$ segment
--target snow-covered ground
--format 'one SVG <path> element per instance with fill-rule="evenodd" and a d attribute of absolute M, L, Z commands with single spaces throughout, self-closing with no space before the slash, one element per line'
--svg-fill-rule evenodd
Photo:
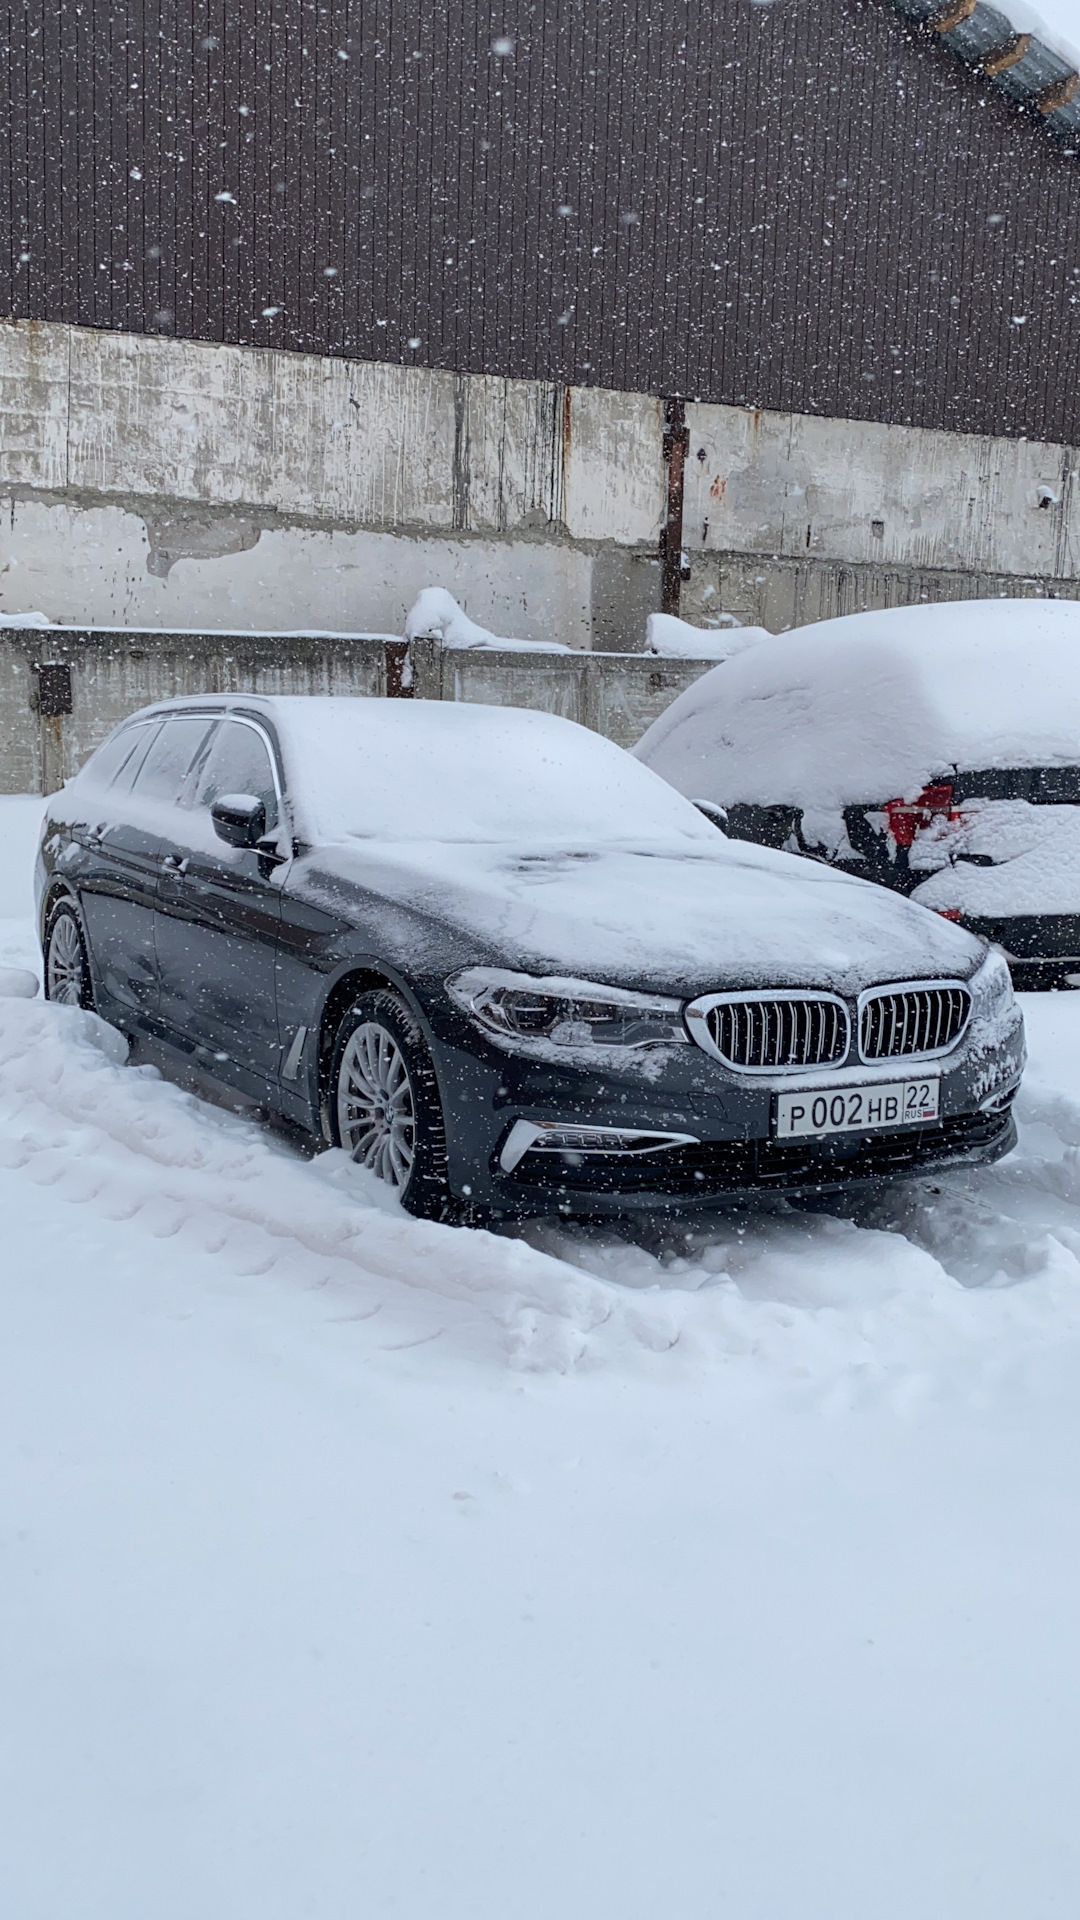
<path fill-rule="evenodd" d="M 1017 1920 L 1070 1914 L 1078 1873 L 1080 1675 L 1075 1651 L 1080 1545 L 1080 997 L 1029 999 L 1031 1051 L 1020 1152 L 1001 1166 L 842 1215 L 775 1210 L 619 1240 L 610 1233 L 540 1227 L 517 1239 L 411 1222 L 337 1154 L 306 1163 L 274 1138 L 122 1063 L 122 1045 L 94 1018 L 24 1000 L 0 999 L 0 1662 L 0 1881 L 12 1920 L 599 1920 Z M 28 873 L 40 801 L 0 800 L 0 965 L 35 964 Z"/>

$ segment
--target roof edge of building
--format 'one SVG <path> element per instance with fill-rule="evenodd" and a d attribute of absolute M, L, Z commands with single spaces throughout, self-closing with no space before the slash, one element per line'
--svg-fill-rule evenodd
<path fill-rule="evenodd" d="M 1080 154 L 1080 73 L 1067 57 L 1051 48 L 1034 33 L 1018 30 L 1006 14 L 987 0 L 889 0 L 893 8 L 905 20 L 935 38 L 978 77 L 1009 98 L 1015 106 L 1045 128 L 1069 152 Z"/>

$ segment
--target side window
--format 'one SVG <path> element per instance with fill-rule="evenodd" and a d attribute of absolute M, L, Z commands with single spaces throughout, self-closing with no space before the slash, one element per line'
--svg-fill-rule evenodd
<path fill-rule="evenodd" d="M 128 737 L 133 744 L 129 753 L 122 763 L 112 782 L 112 791 L 123 793 L 130 792 L 149 748 L 161 732 L 161 721 L 157 721 L 135 728 Z"/>
<path fill-rule="evenodd" d="M 130 767 L 132 779 L 156 728 L 152 725 L 143 724 L 123 727 L 93 753 L 83 768 L 80 776 L 100 787 L 108 787 L 125 768 Z"/>
<path fill-rule="evenodd" d="M 199 780 L 196 805 L 208 808 L 221 794 L 247 794 L 261 799 L 265 807 L 267 832 L 278 824 L 278 805 L 270 757 L 264 740 L 254 728 L 233 720 L 226 720 L 221 726 L 212 744 Z"/>
<path fill-rule="evenodd" d="M 134 791 L 137 796 L 173 803 L 178 802 L 184 781 L 213 723 L 211 715 L 198 716 L 182 716 L 166 720 L 145 757 L 134 781 Z"/>

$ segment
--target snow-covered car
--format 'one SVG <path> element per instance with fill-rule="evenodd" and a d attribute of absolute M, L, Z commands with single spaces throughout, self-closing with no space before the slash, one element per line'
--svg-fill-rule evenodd
<path fill-rule="evenodd" d="M 241 697 L 165 703 L 126 720 L 47 807 L 36 878 L 48 997 L 97 1010 L 169 1071 L 187 1070 L 293 1122 L 382 1176 L 412 1212 L 444 1218 L 693 1207 L 761 1190 L 816 1191 L 1002 1155 L 1015 1139 L 1010 1109 L 1024 1059 L 1023 1027 L 1004 961 L 967 933 L 901 898 L 785 854 L 729 841 L 670 786 L 616 746 L 571 723 L 535 712 L 414 701 Z"/>
<path fill-rule="evenodd" d="M 1080 606 L 1073 602 L 1001 599 L 922 606 L 847 616 L 767 638 L 704 675 L 673 702 L 639 741 L 633 752 L 687 796 L 717 808 L 729 835 L 814 857 L 899 891 L 1005 949 L 1018 987 L 1080 985 Z"/>

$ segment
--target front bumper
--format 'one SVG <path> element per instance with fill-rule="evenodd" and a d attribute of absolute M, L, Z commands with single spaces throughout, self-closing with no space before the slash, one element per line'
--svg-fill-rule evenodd
<path fill-rule="evenodd" d="M 1017 1136 L 1009 1107 L 1024 1065 L 1023 1022 L 1018 1013 L 1012 1027 L 990 1039 L 966 1038 L 955 1055 L 923 1064 L 892 1061 L 886 1071 L 846 1068 L 805 1075 L 750 1079 L 721 1067 L 696 1048 L 681 1048 L 652 1082 L 640 1068 L 609 1074 L 549 1065 L 483 1047 L 476 1053 L 434 1038 L 433 1051 L 446 1116 L 450 1186 L 458 1198 L 497 1217 L 559 1212 L 574 1216 L 611 1217 L 630 1212 L 688 1212 L 771 1194 L 818 1194 L 924 1174 L 958 1164 L 986 1164 L 1009 1152 Z M 903 1129 L 778 1141 L 773 1130 L 774 1095 L 807 1086 L 866 1085 L 917 1077 L 920 1072 L 940 1075 L 940 1120 Z M 506 1171 L 506 1144 L 520 1121 L 544 1126 L 610 1128 L 682 1135 L 678 1146 L 636 1153 L 525 1152 Z"/>
<path fill-rule="evenodd" d="M 985 1164 L 1004 1156 L 1016 1142 L 1015 1123 L 1010 1112 L 959 1116 L 936 1125 L 914 1126 L 902 1131 L 828 1137 L 819 1141 L 780 1142 L 773 1140 L 705 1141 L 659 1154 L 600 1162 L 586 1156 L 567 1156 L 556 1170 L 550 1155 L 531 1164 L 528 1155 L 516 1173 L 518 1186 L 527 1190 L 514 1196 L 516 1210 L 543 1195 L 548 1207 L 567 1213 L 617 1213 L 629 1210 L 674 1211 L 727 1204 L 772 1192 L 794 1196 L 841 1191 L 935 1171 L 956 1164 Z"/>

